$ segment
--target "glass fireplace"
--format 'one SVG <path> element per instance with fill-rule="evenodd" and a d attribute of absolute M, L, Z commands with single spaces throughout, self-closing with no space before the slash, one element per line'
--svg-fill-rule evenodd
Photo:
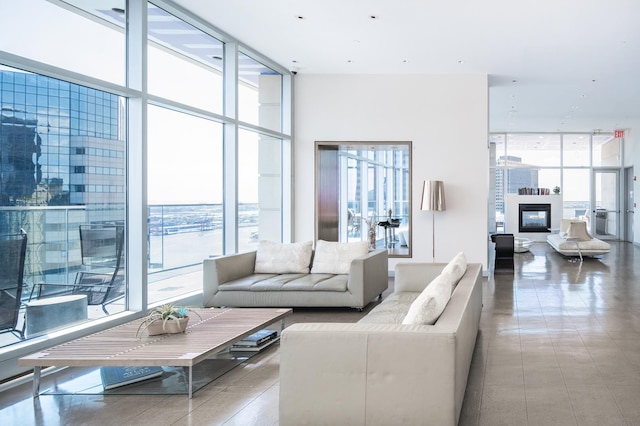
<path fill-rule="evenodd" d="M 519 232 L 523 233 L 530 232 L 550 232 L 551 224 L 551 204 L 519 204 Z"/>

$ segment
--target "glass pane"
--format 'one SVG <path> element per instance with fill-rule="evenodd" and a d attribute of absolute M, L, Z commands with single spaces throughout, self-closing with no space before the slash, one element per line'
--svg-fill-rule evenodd
<path fill-rule="evenodd" d="M 282 153 L 281 140 L 241 129 L 239 133 L 238 186 L 238 247 L 240 252 L 255 250 L 259 240 L 274 241 L 278 242 L 282 241 L 282 197 L 281 160 Z"/>
<path fill-rule="evenodd" d="M 239 79 L 238 96 L 239 120 L 276 131 L 281 131 L 282 89 L 282 75 L 244 54 L 238 53 L 238 71 Z"/>
<path fill-rule="evenodd" d="M 526 166 L 555 167 L 560 167 L 560 134 L 509 134 L 507 137 L 507 161 L 519 163 Z"/>
<path fill-rule="evenodd" d="M 223 214 L 222 203 L 222 124 L 155 106 L 148 106 L 148 192 L 149 214 L 149 304 L 187 292 L 201 289 L 201 282 L 197 280 L 187 280 L 172 282 L 171 286 L 162 286 L 161 280 L 176 274 L 177 269 L 184 273 L 200 270 L 203 259 L 223 254 L 222 235 Z M 163 272 L 172 269 L 170 275 Z"/>
<path fill-rule="evenodd" d="M 618 172 L 598 172 L 595 173 L 595 233 L 597 238 L 606 237 L 617 236 L 618 200 L 617 194 L 618 194 Z"/>
<path fill-rule="evenodd" d="M 406 256 L 410 254 L 410 171 L 409 144 L 352 144 L 346 143 L 338 147 L 340 170 L 334 171 L 340 175 L 339 192 L 339 210 L 336 214 L 340 219 L 338 241 L 369 241 L 372 247 L 389 249 L 389 256 Z M 375 244 L 370 241 L 370 236 L 375 236 Z M 336 147 L 328 145 L 326 150 Z M 375 235 L 371 234 L 372 229 Z"/>
<path fill-rule="evenodd" d="M 568 219 L 575 218 L 584 219 L 589 216 L 590 204 L 589 205 L 590 195 L 590 178 L 591 174 L 589 169 L 565 169 L 563 172 L 563 187 L 561 192 L 563 199 L 563 218 Z"/>
<path fill-rule="evenodd" d="M 593 135 L 593 167 L 605 167 L 609 166 L 618 167 L 621 165 L 620 145 L 620 138 L 614 138 L 611 134 L 607 135 Z"/>
<path fill-rule="evenodd" d="M 22 228 L 26 231 L 28 242 L 25 264 L 23 299 L 60 295 L 87 296 L 88 304 L 87 319 L 104 317 L 103 306 L 110 314 L 122 311 L 126 304 L 126 291 L 124 253 L 126 143 L 122 136 L 125 132 L 126 102 L 119 96 L 64 81 L 0 66 L 0 100 L 2 107 L 0 122 L 0 234 L 17 234 Z M 120 263 L 104 264 L 99 268 L 89 266 L 81 239 L 80 226 L 108 228 L 112 232 L 113 256 L 110 260 L 120 259 Z M 51 329 L 70 325 L 51 319 Z"/>
<path fill-rule="evenodd" d="M 501 165 L 501 163 L 504 163 L 506 154 L 506 146 L 505 141 L 507 136 L 503 134 L 494 134 L 490 136 L 490 143 L 495 144 L 495 153 L 496 165 Z"/>
<path fill-rule="evenodd" d="M 148 55 L 148 87 L 149 93 L 209 111 L 222 114 L 222 93 L 223 45 L 220 41 L 161 9 L 149 3 L 148 16 L 148 34 L 149 38 Z"/>
<path fill-rule="evenodd" d="M 2 13 L 0 13 L 0 27 L 5 36 L 0 39 L 0 49 L 21 56 L 96 78 L 122 85 L 125 83 L 125 44 L 124 21 L 124 0 L 115 0 L 109 3 L 109 8 L 98 7 L 97 2 L 75 1 L 66 1 L 71 5 L 79 5 L 96 18 L 92 19 L 73 11 L 76 7 L 63 8 L 49 1 L 43 0 L 2 1 Z"/>
<path fill-rule="evenodd" d="M 560 184 L 560 169 L 543 169 L 521 168 L 512 168 L 507 170 L 508 183 L 507 184 L 508 193 L 526 195 L 548 195 L 553 193 L 553 189 Z"/>
<path fill-rule="evenodd" d="M 580 134 L 576 135 L 567 134 L 562 136 L 563 142 L 563 166 L 579 166 L 586 167 L 590 166 L 590 160 L 589 155 L 590 151 L 589 147 L 590 139 L 589 135 Z"/>

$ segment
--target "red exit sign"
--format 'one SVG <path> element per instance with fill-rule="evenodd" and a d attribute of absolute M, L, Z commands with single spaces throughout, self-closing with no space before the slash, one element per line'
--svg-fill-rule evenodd
<path fill-rule="evenodd" d="M 614 137 L 617 138 L 623 138 L 624 136 L 624 130 L 615 130 L 614 133 Z"/>

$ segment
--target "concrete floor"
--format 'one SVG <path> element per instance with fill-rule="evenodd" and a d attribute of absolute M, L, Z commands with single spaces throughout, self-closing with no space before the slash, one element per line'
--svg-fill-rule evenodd
<path fill-rule="evenodd" d="M 484 283 L 484 308 L 459 425 L 640 425 L 640 249 L 629 244 L 614 242 L 612 252 L 599 259 L 587 259 L 582 263 L 572 262 L 554 252 L 544 243 L 535 244 L 529 253 L 516 254 L 514 274 L 490 274 Z M 279 349 L 275 345 L 196 393 L 190 402 L 184 395 L 160 396 L 43 395 L 37 400 L 31 399 L 31 384 L 27 383 L 0 393 L 0 418 L 10 420 L 7 424 L 78 425 L 147 425 L 278 425 L 278 391 Z M 354 322 L 365 314 L 348 309 L 297 309 L 287 323 L 314 321 Z M 78 370 L 64 370 L 43 379 L 43 389 L 59 385 L 83 372 Z"/>

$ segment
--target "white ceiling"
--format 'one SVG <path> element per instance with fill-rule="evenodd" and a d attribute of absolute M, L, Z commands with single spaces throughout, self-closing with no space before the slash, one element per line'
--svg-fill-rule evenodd
<path fill-rule="evenodd" d="M 174 0 L 178 4 L 281 65 L 302 74 L 458 74 L 481 73 L 490 75 L 490 131 L 586 132 L 627 129 L 640 122 L 640 0 L 312 0 Z"/>

